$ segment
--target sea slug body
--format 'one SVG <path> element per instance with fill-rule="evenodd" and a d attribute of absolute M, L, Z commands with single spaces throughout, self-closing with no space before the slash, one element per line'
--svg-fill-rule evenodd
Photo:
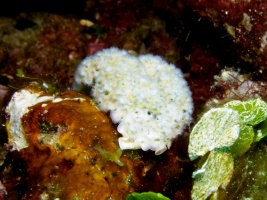
<path fill-rule="evenodd" d="M 119 144 L 121 149 L 141 149 L 145 151 L 153 150 L 157 156 L 162 153 L 170 147 L 173 139 L 183 132 L 184 126 L 190 122 L 193 106 L 190 89 L 184 79 L 181 71 L 173 65 L 166 62 L 161 57 L 149 54 L 147 55 L 134 56 L 126 51 L 112 47 L 98 52 L 94 55 L 86 58 L 82 61 L 75 72 L 73 89 L 79 91 L 86 89 L 90 90 L 91 94 L 100 110 L 105 112 L 109 112 L 113 123 L 118 124 L 118 131 L 123 135 L 119 139 Z"/>

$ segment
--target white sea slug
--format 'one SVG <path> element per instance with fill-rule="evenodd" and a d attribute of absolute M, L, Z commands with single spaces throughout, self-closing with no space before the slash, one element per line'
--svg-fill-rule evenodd
<path fill-rule="evenodd" d="M 158 56 L 150 55 L 133 56 L 126 51 L 113 47 L 98 52 L 94 55 L 86 58 L 82 61 L 75 72 L 73 90 L 83 91 L 90 88 L 91 95 L 101 111 L 109 112 L 113 123 L 118 124 L 118 132 L 122 135 L 119 139 L 119 144 L 121 149 L 132 149 L 153 150 L 157 156 L 162 153 L 170 147 L 173 140 L 178 135 L 182 133 L 184 126 L 190 122 L 193 106 L 190 89 L 183 77 L 182 72 L 173 65 L 168 63 Z"/>

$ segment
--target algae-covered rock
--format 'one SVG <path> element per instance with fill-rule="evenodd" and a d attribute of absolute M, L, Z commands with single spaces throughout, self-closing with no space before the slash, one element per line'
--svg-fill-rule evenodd
<path fill-rule="evenodd" d="M 140 174 L 144 165 L 136 151 L 135 157 L 132 152 L 123 152 L 119 149 L 118 140 L 119 134 L 113 126 L 111 120 L 103 113 L 98 110 L 90 98 L 72 91 L 68 91 L 59 95 L 50 95 L 38 90 L 38 88 L 29 87 L 15 93 L 14 97 L 22 96 L 25 98 L 13 98 L 9 105 L 7 111 L 10 117 L 7 123 L 7 129 L 9 133 L 9 145 L 15 147 L 20 147 L 14 149 L 25 163 L 27 170 L 25 185 L 25 191 L 21 195 L 23 199 L 124 199 L 130 193 L 137 190 L 140 185 L 141 178 Z M 25 94 L 31 96 L 27 92 L 34 95 L 35 99 L 31 98 L 30 104 L 23 104 L 29 99 L 22 95 Z M 27 145 L 18 146 L 22 142 Z M 20 112 L 22 110 L 26 112 Z"/>

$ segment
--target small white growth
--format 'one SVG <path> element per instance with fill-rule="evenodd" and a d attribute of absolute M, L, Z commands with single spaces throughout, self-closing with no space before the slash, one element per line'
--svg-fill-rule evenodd
<path fill-rule="evenodd" d="M 243 18 L 241 22 L 241 23 L 246 30 L 250 32 L 252 29 L 251 18 L 250 17 L 247 13 L 243 13 Z"/>
<path fill-rule="evenodd" d="M 138 57 L 134 56 L 123 50 L 113 47 L 99 52 L 93 56 L 86 57 L 78 67 L 75 74 L 75 82 L 73 86 L 75 90 L 81 91 L 84 86 L 91 87 L 91 93 L 98 106 L 102 111 L 106 112 L 110 111 L 110 115 L 113 122 L 118 124 L 118 131 L 123 135 L 119 140 L 120 149 L 133 149 L 154 150 L 156 155 L 161 154 L 170 147 L 173 140 L 177 135 L 182 133 L 184 126 L 190 122 L 193 108 L 191 93 L 181 71 L 171 64 L 169 64 L 160 57 L 152 55 L 142 55 Z"/>
<path fill-rule="evenodd" d="M 24 131 L 23 129 L 21 120 L 22 116 L 29 112 L 29 107 L 30 107 L 38 103 L 47 101 L 52 99 L 54 97 L 50 96 L 41 96 L 40 97 L 41 93 L 36 93 L 32 91 L 28 90 L 22 90 L 20 91 L 15 93 L 12 98 L 7 107 L 6 106 L 6 111 L 9 115 L 8 126 L 9 135 L 9 144 L 12 145 L 12 150 L 17 150 L 19 151 L 24 148 L 28 147 L 28 144 L 26 140 Z"/>
<path fill-rule="evenodd" d="M 24 148 L 28 148 L 28 144 L 25 137 L 25 133 L 22 124 L 21 119 L 25 114 L 29 112 L 30 107 L 42 102 L 46 102 L 54 100 L 53 101 L 53 103 L 56 103 L 65 100 L 83 101 L 86 99 L 82 98 L 56 98 L 53 96 L 42 96 L 42 92 L 37 92 L 33 90 L 27 89 L 22 89 L 14 94 L 11 100 L 6 108 L 6 112 L 9 116 L 7 123 L 8 130 L 9 134 L 9 143 L 12 147 L 12 151 L 15 150 L 19 151 Z M 40 106 L 44 107 L 48 105 L 47 103 L 44 103 Z"/>
<path fill-rule="evenodd" d="M 236 38 L 236 27 L 229 25 L 231 24 L 225 23 L 224 25 L 228 33 L 234 38 Z"/>
<path fill-rule="evenodd" d="M 68 100 L 73 101 L 80 101 L 81 102 L 86 100 L 83 98 L 55 98 L 54 100 L 53 98 L 53 103 L 58 103 L 59 102 Z"/>
<path fill-rule="evenodd" d="M 260 52 L 264 52 L 265 48 L 267 44 L 267 32 L 265 32 L 265 33 L 261 39 L 260 48 Z"/>

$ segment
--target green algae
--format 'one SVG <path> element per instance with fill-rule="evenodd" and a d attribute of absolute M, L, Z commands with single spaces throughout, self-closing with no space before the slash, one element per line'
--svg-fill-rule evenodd
<path fill-rule="evenodd" d="M 206 113 L 203 116 L 195 126 L 190 134 L 189 149 L 189 156 L 191 160 L 195 159 L 199 156 L 203 156 L 208 152 L 218 148 L 228 147 L 232 146 L 237 139 L 239 135 L 240 129 L 240 118 L 238 112 L 234 110 L 226 108 L 215 108 L 210 110 Z"/>
<path fill-rule="evenodd" d="M 226 152 L 222 152 L 212 151 L 209 155 L 207 159 L 202 166 L 199 167 L 193 174 L 193 178 L 195 179 L 192 191 L 192 200 L 204 200 L 209 197 L 212 193 L 217 191 L 219 187 L 226 187 L 230 181 L 233 171 L 234 167 L 234 163 L 233 158 L 231 154 Z"/>
<path fill-rule="evenodd" d="M 100 153 L 103 159 L 103 160 L 108 161 L 114 162 L 118 165 L 120 166 L 124 166 L 124 164 L 120 159 L 120 158 L 122 154 L 121 148 L 120 150 L 119 148 L 114 152 L 109 152 L 105 150 L 98 144 L 94 147 L 99 153 Z"/>
<path fill-rule="evenodd" d="M 265 199 L 267 195 L 266 189 L 267 185 L 267 145 L 265 141 L 267 134 L 267 104 L 262 100 L 258 98 L 245 101 L 232 101 L 227 103 L 220 108 L 213 108 L 203 115 L 190 134 L 189 145 L 189 156 L 192 161 L 201 155 L 201 157 L 198 161 L 198 167 L 193 173 L 194 182 L 191 196 L 193 200 L 196 199 L 226 200 L 231 199 Z M 236 139 L 233 137 L 238 131 Z"/>

